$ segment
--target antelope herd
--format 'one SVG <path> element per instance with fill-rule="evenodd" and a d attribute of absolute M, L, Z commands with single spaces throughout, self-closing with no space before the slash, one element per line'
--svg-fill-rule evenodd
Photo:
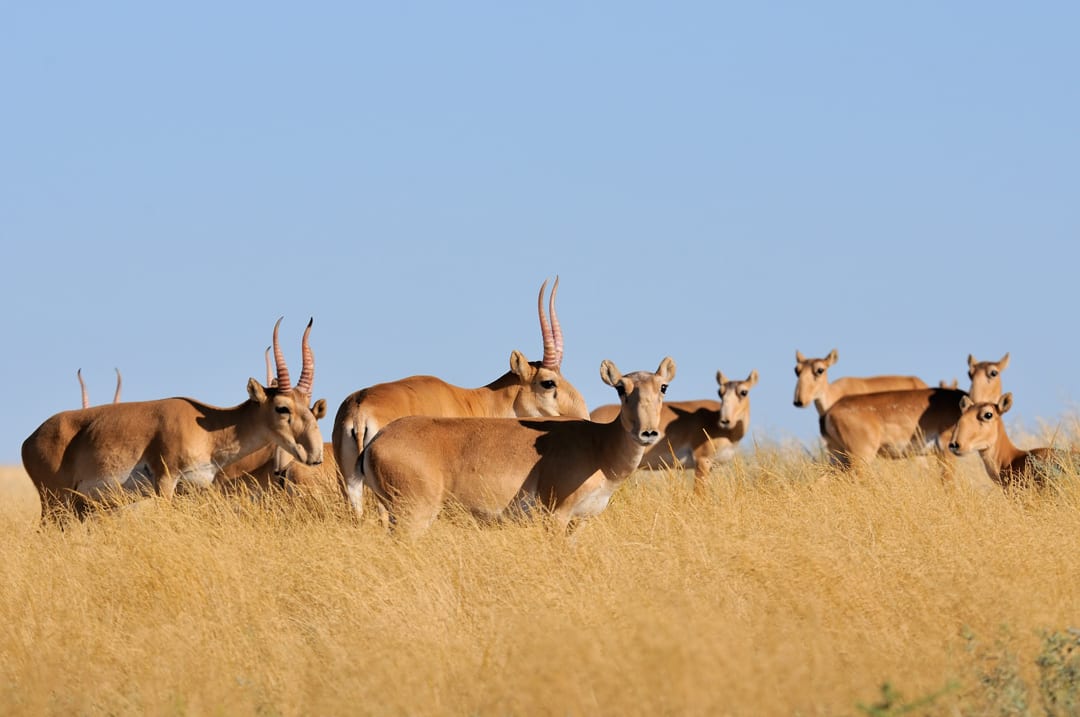
<path fill-rule="evenodd" d="M 613 493 L 635 469 L 694 469 L 694 491 L 704 493 L 713 465 L 732 460 L 750 425 L 750 392 L 760 377 L 755 369 L 742 381 L 716 373 L 718 400 L 663 402 L 663 396 L 675 375 L 675 361 L 664 357 L 656 371 L 622 372 L 608 359 L 599 366 L 602 381 L 615 389 L 620 402 L 588 411 L 580 392 L 562 375 L 563 337 L 555 306 L 557 277 L 544 310 L 545 281 L 536 300 L 544 355 L 538 362 L 513 349 L 508 372 L 481 388 L 461 388 L 434 376 L 414 376 L 362 388 L 343 399 L 334 419 L 332 441 L 324 443 L 317 421 L 326 415 L 326 400 L 312 400 L 315 362 L 309 339 L 313 323 L 309 321 L 301 339 L 302 370 L 294 387 L 279 343 L 279 318 L 266 353 L 266 382 L 247 381 L 247 401 L 224 409 L 187 398 L 121 403 L 119 376 L 112 404 L 90 406 L 80 368 L 82 407 L 49 417 L 22 443 L 22 462 L 39 493 L 44 520 L 69 510 L 80 516 L 91 503 L 106 501 L 115 490 L 171 498 L 178 486 L 324 491 L 345 501 L 362 518 L 366 490 L 374 496 L 385 525 L 406 534 L 423 533 L 447 504 L 455 504 L 482 521 L 540 512 L 564 532 L 575 522 L 603 511 Z M 1006 435 L 1001 416 L 1012 407 L 1012 394 L 1002 392 L 1002 373 L 1010 363 L 1008 353 L 997 361 L 968 360 L 969 390 L 959 390 L 956 380 L 932 388 L 916 376 L 827 377 L 839 356 L 834 348 L 825 358 L 808 358 L 796 350 L 794 406 L 815 405 L 827 460 L 844 469 L 859 470 L 875 458 L 936 453 L 947 467 L 952 457 L 978 452 L 989 478 L 1006 488 L 1025 483 L 1044 484 L 1047 466 L 1062 457 L 1049 449 L 1019 450 Z"/>

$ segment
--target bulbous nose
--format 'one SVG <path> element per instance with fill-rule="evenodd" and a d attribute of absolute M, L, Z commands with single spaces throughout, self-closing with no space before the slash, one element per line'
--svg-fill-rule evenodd
<path fill-rule="evenodd" d="M 659 432 L 656 430 L 649 430 L 647 431 L 641 431 L 640 434 L 641 438 L 648 440 L 654 439 L 659 436 Z"/>
<path fill-rule="evenodd" d="M 796 398 L 793 402 L 794 406 L 797 407 L 802 407 L 803 403 L 800 399 Z"/>
<path fill-rule="evenodd" d="M 729 427 L 731 423 L 729 419 L 725 418 L 721 418 L 719 422 L 721 426 L 725 427 Z"/>

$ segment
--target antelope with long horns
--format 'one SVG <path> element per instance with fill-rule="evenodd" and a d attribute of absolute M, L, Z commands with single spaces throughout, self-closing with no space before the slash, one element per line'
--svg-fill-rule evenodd
<path fill-rule="evenodd" d="M 357 515 L 362 517 L 364 483 L 358 469 L 358 460 L 365 448 L 383 428 L 395 420 L 407 416 L 478 417 L 523 417 L 556 416 L 589 417 L 585 402 L 577 390 L 562 376 L 563 336 L 555 310 L 555 301 L 558 285 L 557 277 L 549 298 L 550 323 L 545 315 L 543 303 L 547 280 L 541 287 L 538 299 L 538 311 L 544 350 L 543 360 L 531 363 L 519 350 L 510 354 L 510 371 L 484 387 L 468 389 L 453 385 L 433 376 L 422 375 L 374 385 L 351 394 L 341 404 L 335 418 L 332 437 L 335 457 L 345 481 L 346 494 Z"/>
<path fill-rule="evenodd" d="M 323 463 L 311 466 L 295 461 L 291 455 L 272 443 L 222 469 L 214 478 L 214 485 L 226 493 L 242 490 L 260 492 L 265 492 L 273 487 L 286 489 L 291 492 L 318 493 L 339 493 L 342 478 L 333 457 L 332 444 L 324 441 Z M 266 368 L 266 385 L 273 388 L 277 383 L 271 362 L 271 348 L 267 347 L 265 354 Z M 321 399 L 312 405 L 311 410 L 317 420 L 321 420 L 326 414 L 326 401 Z"/>
<path fill-rule="evenodd" d="M 188 398 L 169 398 L 151 401 L 120 403 L 58 413 L 45 421 L 22 444 L 22 462 L 40 494 L 44 517 L 60 506 L 70 506 L 80 513 L 86 501 L 104 498 L 117 489 L 139 491 L 149 488 L 163 498 L 172 498 L 178 481 L 207 486 L 219 470 L 272 442 L 306 465 L 316 465 L 322 461 L 323 443 L 314 413 L 309 407 L 314 361 L 308 342 L 310 322 L 302 340 L 303 364 L 299 381 L 294 388 L 278 340 L 279 319 L 274 328 L 273 341 L 277 373 L 277 387 L 265 387 L 252 377 L 247 384 L 248 400 L 236 407 L 220 408 Z"/>

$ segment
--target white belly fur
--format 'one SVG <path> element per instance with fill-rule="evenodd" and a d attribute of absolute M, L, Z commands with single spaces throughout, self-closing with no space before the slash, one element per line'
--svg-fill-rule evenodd
<path fill-rule="evenodd" d="M 615 489 L 615 484 L 605 480 L 602 486 L 585 497 L 576 504 L 571 514 L 572 518 L 581 518 L 594 516 L 602 512 L 607 506 L 611 496 Z"/>

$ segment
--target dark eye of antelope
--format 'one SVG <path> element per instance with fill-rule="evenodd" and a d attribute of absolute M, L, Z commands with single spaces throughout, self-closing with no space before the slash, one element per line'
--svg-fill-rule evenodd
<path fill-rule="evenodd" d="M 989 373 L 990 377 L 993 378 L 997 377 L 999 374 L 998 370 L 994 369 L 991 369 Z"/>
<path fill-rule="evenodd" d="M 798 366 L 796 366 L 794 370 L 796 376 L 799 376 L 800 374 L 800 367 Z"/>
<path fill-rule="evenodd" d="M 819 376 L 825 373 L 825 369 L 820 367 L 815 370 L 815 374 Z"/>
<path fill-rule="evenodd" d="M 983 414 L 983 420 L 986 421 L 991 421 L 994 417 L 994 416 L 993 412 L 988 411 Z"/>
<path fill-rule="evenodd" d="M 287 415 L 291 413 L 290 409 L 286 406 L 275 406 L 275 410 L 278 414 Z"/>
<path fill-rule="evenodd" d="M 663 394 L 667 394 L 666 393 L 668 386 L 667 384 L 662 384 L 660 388 L 660 392 Z"/>
<path fill-rule="evenodd" d="M 744 398 L 748 396 L 748 390 L 744 389 L 739 391 L 739 395 Z"/>
<path fill-rule="evenodd" d="M 550 390 L 555 388 L 556 384 L 554 380 L 548 379 L 549 380 L 544 380 L 540 382 L 541 387 L 546 390 Z"/>

